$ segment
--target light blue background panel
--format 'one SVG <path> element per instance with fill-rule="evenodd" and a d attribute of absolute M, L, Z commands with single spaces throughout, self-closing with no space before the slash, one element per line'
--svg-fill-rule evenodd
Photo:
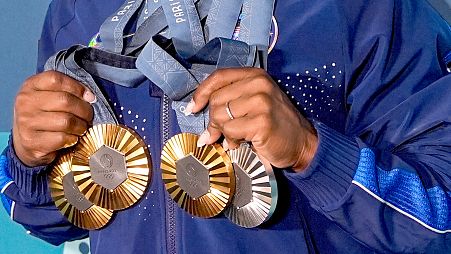
<path fill-rule="evenodd" d="M 37 57 L 37 47 L 47 7 L 50 2 L 49 0 L 39 0 L 35 1 L 25 0 L 18 0 L 12 1 L 0 0 L 2 8 L 2 13 L 0 16 L 0 104 L 0 131 L 7 132 L 11 130 L 12 116 L 12 111 L 15 95 L 23 82 L 27 77 L 35 73 Z"/>
<path fill-rule="evenodd" d="M 34 237 L 27 234 L 25 229 L 20 225 L 16 223 L 12 222 L 5 210 L 1 206 L 0 211 L 0 253 L 5 254 L 20 254 L 24 253 L 43 254 L 59 254 L 63 252 L 63 246 L 56 247 L 46 243 Z M 0 132 L 0 150 L 2 151 L 6 145 L 8 140 L 9 134 L 10 133 Z"/>

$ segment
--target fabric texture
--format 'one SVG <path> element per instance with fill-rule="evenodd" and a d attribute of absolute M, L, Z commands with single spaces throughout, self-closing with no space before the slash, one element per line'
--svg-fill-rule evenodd
<path fill-rule="evenodd" d="M 170 136 L 180 132 L 174 111 L 168 111 L 158 87 L 146 80 L 134 88 L 119 86 L 101 77 L 93 76 L 118 122 L 131 127 L 145 140 L 151 152 L 154 168 L 152 184 L 144 198 L 132 208 L 119 212 L 107 227 L 89 233 L 93 253 L 174 253 L 201 253 L 344 253 L 398 252 L 403 253 L 446 253 L 451 251 L 449 207 L 451 184 L 451 107 L 449 98 L 451 77 L 448 73 L 446 60 L 451 51 L 451 32 L 448 25 L 425 0 L 403 1 L 399 0 L 365 1 L 304 1 L 288 0 L 276 2 L 275 14 L 278 30 L 277 43 L 268 57 L 268 72 L 301 113 L 315 123 L 319 138 L 319 149 L 306 172 L 295 174 L 288 169 L 276 170 L 281 196 L 274 218 L 257 229 L 243 229 L 232 224 L 223 215 L 208 220 L 192 217 L 170 202 L 162 182 L 159 167 L 163 135 Z M 14 220 L 21 223 L 35 235 L 54 244 L 86 236 L 88 232 L 71 226 L 51 203 L 44 183 L 45 167 L 30 169 L 20 163 L 10 144 L 6 151 L 7 163 L 1 169 L 10 174 L 15 183 L 4 194 L 16 202 Z M 54 0 L 49 8 L 40 44 L 38 71 L 42 70 L 43 63 L 54 54 L 75 44 L 87 44 L 97 33 L 103 21 L 121 5 L 123 1 Z"/>

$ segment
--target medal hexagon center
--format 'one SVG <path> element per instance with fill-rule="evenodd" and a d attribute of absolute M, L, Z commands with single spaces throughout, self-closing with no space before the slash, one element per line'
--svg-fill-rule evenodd
<path fill-rule="evenodd" d="M 114 190 L 127 179 L 127 171 L 125 157 L 123 154 L 103 144 L 89 159 L 89 164 L 93 181 L 101 186 L 110 190 Z"/>
<path fill-rule="evenodd" d="M 79 190 L 75 183 L 74 178 L 73 172 L 69 172 L 68 174 L 64 175 L 62 179 L 64 195 L 68 202 L 72 205 L 79 210 L 83 212 L 89 209 L 93 204 L 86 199 L 85 197 Z"/>
<path fill-rule="evenodd" d="M 176 162 L 176 175 L 178 184 L 191 198 L 196 199 L 208 193 L 210 189 L 209 171 L 198 159 L 191 155 L 189 155 L 177 161 Z"/>
<path fill-rule="evenodd" d="M 252 202 L 253 193 L 252 192 L 252 180 L 250 176 L 237 164 L 233 163 L 236 179 L 236 189 L 233 201 L 234 206 L 238 208 L 242 208 L 243 207 L 251 202 Z"/>

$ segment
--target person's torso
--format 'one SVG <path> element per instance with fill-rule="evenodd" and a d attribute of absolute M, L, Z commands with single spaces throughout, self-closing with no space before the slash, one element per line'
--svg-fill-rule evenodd
<path fill-rule="evenodd" d="M 92 253 L 165 253 L 175 249 L 179 253 L 306 253 L 310 252 L 337 253 L 365 252 L 365 248 L 330 221 L 310 207 L 304 196 L 284 178 L 282 174 L 278 173 L 280 190 L 278 207 L 273 218 L 262 226 L 254 229 L 244 229 L 235 225 L 222 215 L 208 219 L 196 218 L 183 211 L 169 199 L 161 180 L 160 155 L 163 134 L 171 136 L 179 132 L 173 110 L 163 106 L 163 98 L 149 92 L 158 89 L 148 81 L 135 88 L 126 88 L 104 81 L 98 80 L 120 122 L 135 130 L 145 141 L 151 151 L 153 168 L 152 182 L 145 196 L 134 206 L 118 213 L 107 227 L 90 233 Z M 318 6 L 311 1 L 297 1 L 292 0 L 277 2 L 274 16 L 271 43 L 275 43 L 268 60 L 268 71 L 279 86 L 287 95 L 300 112 L 309 118 L 318 120 L 340 131 L 344 131 L 346 114 L 344 98 L 344 67 L 342 53 L 341 35 L 338 29 L 338 12 L 332 2 Z M 58 32 L 55 41 L 57 50 L 65 48 L 77 43 L 87 45 L 90 40 L 98 31 L 102 22 L 122 4 L 122 0 L 108 1 L 99 1 L 74 0 L 70 1 L 57 1 L 52 12 L 62 18 L 54 25 Z M 167 117 L 166 112 L 170 118 L 168 123 L 161 119 Z"/>

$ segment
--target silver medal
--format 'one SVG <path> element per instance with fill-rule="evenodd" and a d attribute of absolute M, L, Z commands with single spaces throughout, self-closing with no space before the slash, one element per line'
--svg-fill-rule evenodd
<path fill-rule="evenodd" d="M 278 197 L 277 184 L 276 179 L 271 166 L 265 166 L 248 144 L 242 144 L 239 148 L 228 152 L 234 168 L 236 179 L 236 191 L 232 203 L 224 212 L 229 219 L 236 224 L 242 227 L 251 228 L 259 226 L 270 218 L 274 213 L 276 206 Z"/>

